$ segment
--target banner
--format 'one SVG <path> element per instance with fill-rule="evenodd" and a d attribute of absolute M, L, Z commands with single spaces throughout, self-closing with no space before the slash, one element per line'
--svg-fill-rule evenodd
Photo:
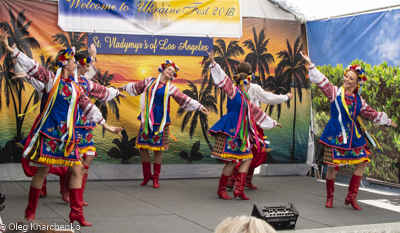
<path fill-rule="evenodd" d="M 184 0 L 176 1 L 142 0 L 59 0 L 58 26 L 65 31 L 84 32 L 117 33 L 122 34 L 152 35 L 216 37 L 231 37 L 240 38 L 242 34 L 240 4 L 240 0 L 226 0 L 216 1 L 210 0 L 198 2 Z"/>
<path fill-rule="evenodd" d="M 192 56 L 204 56 L 205 52 L 211 50 L 213 45 L 213 41 L 211 38 L 203 37 L 189 37 L 155 36 L 116 34 L 107 34 L 93 33 L 88 36 L 88 44 L 94 43 L 97 48 L 97 53 L 106 54 L 135 54 L 158 55 L 169 55 Z"/>
<path fill-rule="evenodd" d="M 328 79 L 332 85 L 339 87 L 343 84 L 343 74 L 346 67 L 350 64 L 357 64 L 362 66 L 366 73 L 368 80 L 363 87 L 361 96 L 370 107 L 379 112 L 384 112 L 397 123 L 399 123 L 400 95 L 400 81 L 399 77 L 400 71 L 399 65 L 400 59 L 400 31 L 395 29 L 400 28 L 400 10 L 386 11 L 327 20 L 306 22 L 309 45 L 309 52 L 312 62 L 319 66 L 317 67 Z M 388 127 L 376 124 L 369 119 L 364 119 L 364 124 L 370 134 L 374 135 L 383 149 L 381 154 L 368 155 L 371 161 L 366 168 L 364 174 L 369 177 L 386 181 L 400 183 L 400 133 L 399 128 Z M 322 134 L 326 124 L 330 120 L 329 102 L 319 89 L 313 84 L 313 118 L 315 138 L 316 156 L 317 161 L 322 164 L 324 149 L 322 145 L 318 143 L 318 139 Z M 353 172 L 353 166 L 344 166 L 340 171 Z"/>

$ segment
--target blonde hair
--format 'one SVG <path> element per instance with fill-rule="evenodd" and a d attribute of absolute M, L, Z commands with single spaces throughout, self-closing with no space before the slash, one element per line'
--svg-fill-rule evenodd
<path fill-rule="evenodd" d="M 235 218 L 230 217 L 221 222 L 217 227 L 215 231 L 215 233 L 276 233 L 276 230 L 266 222 L 260 219 L 254 217 L 248 216 L 242 215 L 244 216 L 240 216 L 234 217 Z"/>

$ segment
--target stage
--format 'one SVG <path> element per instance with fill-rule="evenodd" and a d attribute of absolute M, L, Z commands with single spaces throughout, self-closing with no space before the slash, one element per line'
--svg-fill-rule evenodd
<path fill-rule="evenodd" d="M 255 176 L 253 182 L 259 189 L 245 191 L 250 200 L 246 201 L 237 199 L 227 200 L 219 199 L 217 195 L 218 178 L 184 179 L 160 179 L 160 189 L 154 189 L 150 183 L 146 186 L 140 186 L 141 180 L 122 180 L 88 181 L 84 198 L 89 204 L 84 210 L 86 220 L 92 223 L 92 227 L 84 227 L 74 232 L 105 232 L 147 232 L 151 233 L 164 232 L 187 232 L 200 233 L 213 232 L 217 225 L 226 217 L 242 215 L 251 215 L 254 203 L 269 203 L 292 202 L 300 214 L 294 230 L 288 230 L 293 232 L 400 232 L 400 194 L 399 189 L 389 188 L 383 191 L 369 187 L 368 183 L 363 179 L 366 188 L 359 188 L 358 203 L 364 210 L 358 211 L 349 206 L 345 206 L 344 202 L 347 192 L 347 177 L 337 177 L 342 182 L 335 185 L 334 202 L 334 208 L 330 209 L 325 208 L 326 193 L 325 181 L 306 176 Z M 59 193 L 59 185 L 57 181 L 48 181 L 47 188 L 48 196 L 39 200 L 36 216 L 37 220 L 55 225 L 68 225 L 69 204 L 63 202 Z M 0 216 L 7 227 L 23 218 L 28 199 L 29 181 L 16 181 L 14 182 L 0 182 L 1 186 L 6 192 L 5 209 L 0 212 Z M 229 196 L 233 197 L 232 191 L 228 191 Z"/>

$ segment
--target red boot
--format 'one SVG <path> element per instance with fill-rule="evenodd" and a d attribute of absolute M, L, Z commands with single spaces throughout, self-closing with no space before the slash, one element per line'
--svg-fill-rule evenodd
<path fill-rule="evenodd" d="M 144 179 L 142 183 L 139 185 L 143 186 L 147 184 L 150 179 L 151 179 L 152 181 L 153 177 L 151 173 L 151 163 L 149 162 L 142 162 L 143 175 Z"/>
<path fill-rule="evenodd" d="M 327 194 L 326 207 L 329 208 L 333 208 L 333 197 L 334 191 L 335 179 L 326 179 L 326 186 Z"/>
<path fill-rule="evenodd" d="M 60 194 L 62 194 L 62 190 L 63 188 L 66 175 L 67 171 L 67 167 L 53 167 L 53 165 L 50 169 L 49 173 L 56 175 L 60 177 Z"/>
<path fill-rule="evenodd" d="M 47 181 L 47 176 L 44 180 L 40 193 L 40 198 L 46 197 L 47 195 L 47 189 L 46 185 Z"/>
<path fill-rule="evenodd" d="M 232 189 L 233 189 L 234 184 L 237 177 L 238 171 L 236 168 L 237 167 L 235 167 L 232 172 L 229 178 L 229 180 L 227 184 L 227 188 Z"/>
<path fill-rule="evenodd" d="M 222 174 L 221 173 L 221 177 L 219 183 L 219 187 L 217 193 L 220 198 L 224 199 L 229 200 L 231 199 L 227 193 L 226 190 L 229 177 L 230 176 L 226 176 Z"/>
<path fill-rule="evenodd" d="M 29 194 L 28 205 L 25 211 L 25 218 L 28 220 L 35 220 L 35 213 L 39 199 L 41 189 L 38 189 L 31 186 L 30 189 Z"/>
<path fill-rule="evenodd" d="M 358 176 L 353 174 L 349 184 L 348 193 L 347 197 L 345 199 L 345 205 L 347 205 L 351 204 L 354 209 L 358 210 L 362 210 L 362 208 L 358 206 L 357 202 L 356 201 L 356 197 L 358 193 L 358 191 L 362 178 L 362 176 Z"/>
<path fill-rule="evenodd" d="M 88 174 L 86 173 L 84 173 L 82 180 L 82 189 L 84 193 L 86 185 Z M 83 202 L 83 206 L 88 206 L 89 204 L 84 201 Z"/>
<path fill-rule="evenodd" d="M 249 169 L 246 176 L 246 180 L 245 187 L 249 188 L 250 189 L 258 189 L 257 187 L 252 184 L 252 179 L 254 171 L 254 168 L 249 168 Z"/>
<path fill-rule="evenodd" d="M 81 226 L 91 226 L 92 224 L 86 221 L 85 221 L 83 213 L 83 189 L 81 188 L 79 189 L 69 189 L 70 205 L 71 211 L 69 215 L 70 221 L 72 224 L 75 220 L 78 221 Z"/>
<path fill-rule="evenodd" d="M 246 179 L 246 177 L 247 173 L 243 173 L 239 172 L 235 184 L 236 187 L 234 191 L 234 197 L 236 198 L 238 196 L 243 200 L 249 200 L 249 198 L 245 196 L 244 191 L 244 186 Z"/>
<path fill-rule="evenodd" d="M 154 170 L 153 179 L 153 187 L 155 188 L 159 188 L 159 177 L 161 169 L 161 164 L 159 164 L 153 163 L 153 172 Z"/>
<path fill-rule="evenodd" d="M 69 185 L 72 173 L 69 171 L 67 171 L 65 178 L 64 184 L 61 192 L 62 196 L 62 200 L 65 202 L 70 202 L 69 193 Z"/>

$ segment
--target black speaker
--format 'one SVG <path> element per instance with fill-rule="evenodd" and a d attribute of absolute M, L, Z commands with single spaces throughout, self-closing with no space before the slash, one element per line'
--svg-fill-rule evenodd
<path fill-rule="evenodd" d="M 4 203 L 5 201 L 5 193 L 6 193 L 5 191 L 1 189 L 1 184 L 0 187 L 0 211 L 2 211 L 5 207 Z"/>
<path fill-rule="evenodd" d="M 294 229 L 298 218 L 299 214 L 293 204 L 289 202 L 284 203 L 270 203 L 268 204 L 264 203 L 254 204 L 252 214 L 252 216 L 262 219 L 272 226 L 273 228 L 278 229 Z"/>

